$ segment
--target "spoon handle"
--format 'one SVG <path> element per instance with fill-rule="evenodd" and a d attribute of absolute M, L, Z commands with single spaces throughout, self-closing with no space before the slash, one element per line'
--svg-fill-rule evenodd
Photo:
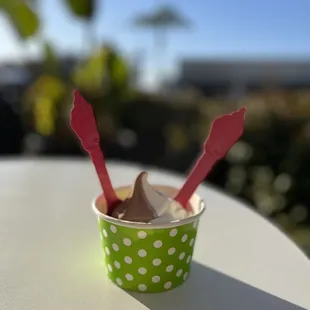
<path fill-rule="evenodd" d="M 103 154 L 100 147 L 100 135 L 98 131 L 97 124 L 92 107 L 80 94 L 76 89 L 74 92 L 74 99 L 73 108 L 71 112 L 71 118 L 70 123 L 73 130 L 77 136 L 80 140 L 81 144 L 84 149 L 89 155 L 95 167 L 98 176 L 100 181 L 101 186 L 104 192 L 108 207 L 109 210 L 120 201 L 117 197 L 113 188 L 106 166 Z"/>
<path fill-rule="evenodd" d="M 101 187 L 103 188 L 105 197 L 108 205 L 109 207 L 109 213 L 113 208 L 113 206 L 120 202 L 119 198 L 117 197 L 112 185 L 106 166 L 102 152 L 100 148 L 98 147 L 97 147 L 92 150 L 89 154 L 93 162 L 98 176 L 100 181 Z"/>
<path fill-rule="evenodd" d="M 214 165 L 217 160 L 212 156 L 205 151 L 198 160 L 196 164 L 192 169 L 189 175 L 184 184 L 174 199 L 182 205 L 186 209 L 188 209 L 188 201 L 195 191 L 200 184 L 208 174 Z"/>
<path fill-rule="evenodd" d="M 183 186 L 180 190 L 175 199 L 177 201 L 186 209 L 188 208 L 188 202 L 190 198 L 199 185 L 209 173 L 213 166 L 219 159 L 223 158 L 240 137 L 242 135 L 244 128 L 244 119 L 246 111 L 245 107 L 231 114 L 219 117 L 213 122 L 209 135 L 204 144 L 203 153 L 190 173 Z"/>

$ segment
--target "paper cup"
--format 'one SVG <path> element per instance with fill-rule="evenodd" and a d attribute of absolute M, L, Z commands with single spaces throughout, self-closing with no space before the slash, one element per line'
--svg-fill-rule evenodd
<path fill-rule="evenodd" d="M 120 220 L 111 217 L 106 215 L 107 206 L 104 196 L 101 196 L 93 202 L 93 209 L 98 218 L 100 233 L 102 241 L 101 245 L 104 253 L 104 263 L 107 275 L 116 285 L 126 290 L 139 292 L 156 293 L 170 290 L 182 284 L 187 278 L 189 274 L 195 242 L 199 220 L 205 209 L 204 201 L 195 193 L 190 200 L 195 216 L 165 224 L 156 224 L 138 223 Z M 116 189 L 116 193 L 120 199 L 126 199 L 130 194 L 133 187 L 129 186 Z M 164 186 L 153 186 L 157 189 L 166 193 L 170 196 L 177 192 L 175 188 Z"/>

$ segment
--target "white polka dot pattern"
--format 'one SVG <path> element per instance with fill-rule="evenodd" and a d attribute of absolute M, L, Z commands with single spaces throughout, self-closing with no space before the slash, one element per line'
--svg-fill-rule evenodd
<path fill-rule="evenodd" d="M 185 252 L 182 252 L 179 256 L 179 260 L 183 260 L 185 256 Z"/>
<path fill-rule="evenodd" d="M 147 237 L 147 233 L 144 231 L 139 231 L 138 233 L 138 237 L 141 239 L 145 239 Z"/>
<path fill-rule="evenodd" d="M 132 262 L 132 258 L 128 256 L 125 256 L 124 260 L 127 264 L 131 264 Z"/>
<path fill-rule="evenodd" d="M 147 273 L 147 269 L 143 267 L 140 267 L 138 270 L 139 274 L 144 275 Z"/>
<path fill-rule="evenodd" d="M 132 246 L 130 245 L 132 244 L 130 239 L 128 238 L 124 238 L 123 241 L 124 245 L 128 246 Z"/>
<path fill-rule="evenodd" d="M 163 244 L 162 241 L 158 240 L 153 243 L 153 244 L 155 248 L 161 248 Z"/>
<path fill-rule="evenodd" d="M 175 237 L 176 236 L 178 231 L 176 230 L 178 229 L 172 229 L 169 234 L 171 237 Z"/>
<path fill-rule="evenodd" d="M 107 247 L 105 247 L 105 251 L 107 255 L 110 255 L 110 249 Z"/>
<path fill-rule="evenodd" d="M 184 243 L 184 241 L 185 243 L 188 237 L 187 233 L 186 235 L 185 233 L 182 237 L 181 241 Z"/>
<path fill-rule="evenodd" d="M 194 244 L 195 239 L 193 237 L 190 241 L 189 245 L 192 247 Z"/>
<path fill-rule="evenodd" d="M 123 284 L 122 280 L 120 278 L 116 278 L 116 283 L 120 286 L 124 285 Z"/>
<path fill-rule="evenodd" d="M 168 281 L 170 282 L 166 282 L 164 285 L 164 288 L 167 289 L 168 289 L 172 286 L 172 282 Z"/>
<path fill-rule="evenodd" d="M 169 249 L 168 252 L 169 255 L 173 255 L 176 251 L 177 250 L 173 247 Z"/>
<path fill-rule="evenodd" d="M 142 292 L 147 290 L 147 286 L 144 284 L 139 284 L 138 287 L 139 291 L 143 291 Z"/>
<path fill-rule="evenodd" d="M 102 231 L 104 237 L 106 238 L 108 235 L 106 230 L 104 228 Z"/>
<path fill-rule="evenodd" d="M 195 241 L 198 221 L 186 225 L 186 229 L 182 226 L 175 227 L 168 229 L 159 229 L 158 233 L 151 229 L 146 229 L 142 227 L 133 230 L 122 226 L 105 222 L 105 224 L 100 223 L 100 233 L 103 252 L 105 257 L 103 261 L 107 275 L 115 284 L 125 289 L 143 292 L 160 292 L 169 290 L 183 283 L 187 279 L 192 257 L 193 248 Z"/>
<path fill-rule="evenodd" d="M 152 282 L 155 283 L 161 282 L 160 281 L 160 276 L 153 276 L 152 278 Z"/>
<path fill-rule="evenodd" d="M 186 263 L 189 264 L 191 260 L 191 255 L 189 255 L 186 260 Z"/>
<path fill-rule="evenodd" d="M 128 281 L 132 281 L 134 279 L 132 275 L 128 273 L 125 275 L 125 277 Z"/>
<path fill-rule="evenodd" d="M 172 265 L 170 265 L 166 267 L 166 272 L 171 272 L 174 268 L 174 266 Z"/>
<path fill-rule="evenodd" d="M 117 232 L 117 228 L 113 225 L 110 225 L 110 229 L 112 233 L 116 233 Z"/>
<path fill-rule="evenodd" d="M 158 258 L 157 258 L 153 260 L 153 265 L 155 266 L 159 266 L 161 264 L 161 260 Z"/>
<path fill-rule="evenodd" d="M 138 252 L 138 254 L 140 257 L 144 257 L 148 254 L 147 253 L 144 249 L 140 249 Z"/>
<path fill-rule="evenodd" d="M 180 277 L 182 275 L 183 271 L 182 269 L 179 269 L 176 274 L 177 277 Z"/>
<path fill-rule="evenodd" d="M 113 243 L 112 246 L 113 250 L 117 252 L 118 250 L 119 252 L 119 248 L 117 244 Z"/>

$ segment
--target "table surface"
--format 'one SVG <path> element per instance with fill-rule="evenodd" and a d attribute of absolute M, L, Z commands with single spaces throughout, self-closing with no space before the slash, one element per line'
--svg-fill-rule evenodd
<path fill-rule="evenodd" d="M 307 258 L 292 241 L 270 223 L 238 201 L 207 186 L 201 186 L 197 192 L 206 200 L 207 210 L 201 220 L 195 251 L 191 275 L 184 285 L 172 291 L 160 294 L 148 294 L 128 293 L 115 286 L 106 278 L 101 261 L 100 238 L 95 217 L 91 210 L 90 200 L 101 192 L 94 169 L 89 161 L 73 160 L 0 160 L 0 310 L 37 310 L 124 309 L 131 310 L 150 309 L 161 310 L 174 308 L 179 309 L 217 310 L 228 309 L 269 309 L 284 310 L 310 308 L 310 264 Z M 140 170 L 148 170 L 150 182 L 179 186 L 183 183 L 182 177 L 148 167 L 135 166 L 123 163 L 110 162 L 108 166 L 114 185 L 132 184 Z"/>

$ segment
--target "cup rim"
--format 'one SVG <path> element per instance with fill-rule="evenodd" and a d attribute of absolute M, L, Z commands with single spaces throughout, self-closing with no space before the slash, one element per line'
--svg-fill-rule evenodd
<path fill-rule="evenodd" d="M 167 223 L 148 223 L 134 222 L 123 220 L 117 219 L 107 215 L 99 211 L 97 207 L 97 200 L 103 195 L 100 195 L 92 200 L 92 207 L 93 211 L 97 216 L 97 217 L 110 223 L 115 225 L 132 228 L 145 229 L 161 229 L 177 227 L 192 223 L 199 219 L 204 212 L 206 208 L 204 200 L 196 193 L 192 195 L 197 198 L 200 202 L 201 206 L 201 210 L 196 214 L 185 219 L 177 220 Z M 117 190 L 121 190 L 129 187 L 127 186 L 117 187 Z"/>

